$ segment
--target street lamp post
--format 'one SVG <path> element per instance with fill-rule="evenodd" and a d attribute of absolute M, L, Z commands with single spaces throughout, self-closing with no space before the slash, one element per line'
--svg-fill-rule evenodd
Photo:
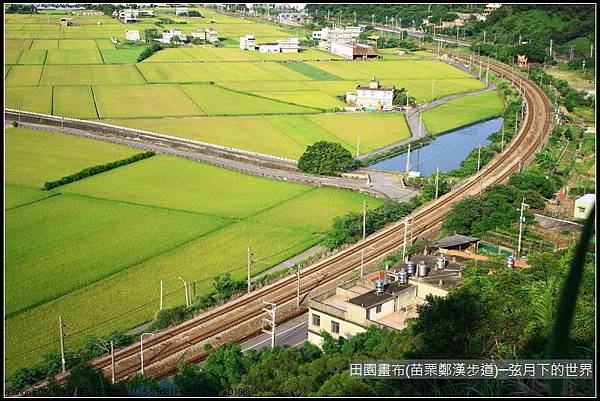
<path fill-rule="evenodd" d="M 180 277 L 177 278 L 182 281 L 184 283 L 184 287 L 186 300 L 186 307 L 190 306 L 189 305 L 189 297 L 188 293 L 187 282 L 183 279 Z"/>
<path fill-rule="evenodd" d="M 143 349 L 143 341 L 144 335 L 148 335 L 153 336 L 156 334 L 152 333 L 142 333 L 140 339 L 140 352 L 141 370 L 141 374 L 144 375 L 144 368 Z"/>

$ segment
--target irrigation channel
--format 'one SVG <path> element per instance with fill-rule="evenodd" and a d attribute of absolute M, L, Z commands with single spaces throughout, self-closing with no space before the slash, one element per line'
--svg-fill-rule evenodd
<path fill-rule="evenodd" d="M 169 328 L 144 341 L 144 362 L 146 375 L 155 378 L 165 377 L 177 371 L 180 362 L 198 363 L 207 356 L 202 346 L 208 342 L 217 345 L 233 341 L 239 342 L 260 331 L 266 301 L 277 303 L 278 323 L 304 313 L 308 299 L 320 291 L 335 287 L 338 282 L 345 278 L 361 265 L 361 253 L 364 253 L 364 263 L 367 269 L 376 265 L 386 256 L 401 250 L 404 244 L 402 235 L 409 223 L 404 219 L 386 227 L 324 260 L 302 269 L 298 279 L 292 275 L 247 294 L 174 327 Z M 503 75 L 508 80 L 523 94 L 525 102 L 524 115 L 517 133 L 501 154 L 497 155 L 477 173 L 443 196 L 413 211 L 411 227 L 416 238 L 438 227 L 456 202 L 467 196 L 480 194 L 484 187 L 507 181 L 511 174 L 532 161 L 536 153 L 548 140 L 553 121 L 553 106 L 542 90 L 533 83 L 503 64 L 487 59 L 475 58 L 474 64 L 489 62 L 490 70 Z M 115 369 L 111 368 L 111 355 L 104 355 L 90 362 L 101 369 L 107 377 L 115 376 L 115 380 L 122 380 L 140 371 L 140 343 L 135 343 L 115 353 Z M 58 374 L 55 381 L 64 385 L 69 372 Z M 36 384 L 32 389 L 38 389 L 48 386 L 46 381 Z M 454 54 L 463 63 L 469 60 Z M 299 293 L 300 305 L 296 304 Z"/>
<path fill-rule="evenodd" d="M 476 123 L 471 125 L 446 132 L 437 136 L 433 142 L 425 146 L 411 150 L 410 159 L 410 171 L 418 171 L 424 176 L 435 174 L 438 165 L 440 172 L 446 172 L 460 167 L 460 163 L 464 160 L 471 151 L 479 146 L 483 147 L 490 143 L 487 138 L 493 133 L 501 129 L 503 122 L 503 118 L 496 118 Z M 396 172 L 404 172 L 406 168 L 407 151 L 399 155 L 370 166 L 369 169 Z"/>

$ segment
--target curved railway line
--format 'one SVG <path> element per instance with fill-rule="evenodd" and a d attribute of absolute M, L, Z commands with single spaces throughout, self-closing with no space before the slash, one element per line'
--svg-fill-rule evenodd
<path fill-rule="evenodd" d="M 507 146 L 476 174 L 463 182 L 460 186 L 436 200 L 421 207 L 413 212 L 413 235 L 417 237 L 438 226 L 458 200 L 470 195 L 476 195 L 489 185 L 505 182 L 511 174 L 531 161 L 535 153 L 547 141 L 552 125 L 552 105 L 541 89 L 506 66 L 488 60 L 474 59 L 475 64 L 489 63 L 489 68 L 511 82 L 522 94 L 526 103 L 524 116 L 517 134 Z M 168 376 L 177 370 L 179 361 L 200 362 L 206 355 L 201 346 L 211 338 L 213 344 L 233 341 L 214 341 L 214 337 L 236 327 L 257 319 L 263 315 L 264 300 L 284 306 L 294 301 L 297 295 L 297 277 L 292 275 L 236 299 L 174 327 L 160 332 L 144 341 L 144 369 L 147 376 L 158 378 Z M 306 268 L 300 272 L 300 294 L 305 297 L 312 291 L 328 283 L 334 283 L 361 265 L 361 251 L 364 251 L 364 266 L 373 265 L 402 245 L 405 223 L 401 221 L 392 224 L 351 246 L 326 259 Z M 122 380 L 140 371 L 140 346 L 138 342 L 115 353 L 115 380 Z M 109 379 L 112 374 L 110 355 L 105 355 L 90 362 L 102 370 Z M 239 334 L 234 340 L 239 341 L 260 330 L 260 327 Z M 68 372 L 56 376 L 57 383 L 63 384 L 68 376 Z M 41 389 L 47 385 L 44 381 L 31 389 Z M 468 59 L 454 55 L 455 59 L 468 63 Z M 307 306 L 295 308 L 298 314 Z"/>

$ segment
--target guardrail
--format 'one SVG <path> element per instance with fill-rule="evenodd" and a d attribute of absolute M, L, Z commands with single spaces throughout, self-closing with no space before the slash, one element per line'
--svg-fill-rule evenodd
<path fill-rule="evenodd" d="M 62 125 L 66 122 L 75 123 L 85 125 L 94 126 L 106 129 L 112 129 L 127 132 L 134 134 L 190 144 L 229 153 L 248 156 L 281 163 L 284 163 L 296 166 L 297 162 L 296 160 L 240 149 L 188 139 L 139 129 L 135 129 L 96 121 L 78 119 L 61 116 L 57 116 L 14 109 L 5 108 L 5 112 L 23 115 L 53 121 Z"/>

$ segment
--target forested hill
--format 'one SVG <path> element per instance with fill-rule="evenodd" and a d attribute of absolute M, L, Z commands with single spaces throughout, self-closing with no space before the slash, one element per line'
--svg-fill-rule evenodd
<path fill-rule="evenodd" d="M 495 12 L 489 15 L 486 21 L 476 25 L 473 34 L 481 37 L 485 29 L 489 39 L 495 34 L 497 42 L 513 44 L 518 41 L 519 34 L 525 40 L 541 43 L 548 47 L 551 38 L 556 46 L 556 50 L 562 53 L 569 51 L 569 46 L 573 45 L 575 51 L 582 52 L 589 52 L 590 45 L 594 43 L 595 31 L 595 6 L 591 4 L 584 5 L 568 4 L 560 5 L 556 4 L 541 4 L 537 5 L 504 5 Z"/>
<path fill-rule="evenodd" d="M 589 50 L 595 39 L 595 4 L 554 4 L 516 5 L 503 5 L 496 11 L 491 13 L 485 22 L 478 22 L 473 17 L 464 28 L 465 39 L 483 41 L 483 32 L 486 31 L 487 41 L 495 39 L 497 43 L 516 45 L 520 35 L 523 41 L 548 49 L 551 37 L 554 44 L 553 50 L 563 54 L 568 53 L 571 45 L 577 56 L 589 55 Z M 403 27 L 413 26 L 420 27 L 423 19 L 427 18 L 433 22 L 453 20 L 459 16 L 455 13 L 483 13 L 485 4 L 418 4 L 408 5 L 396 4 L 308 4 L 305 9 L 322 24 L 327 22 L 328 11 L 330 21 L 337 21 L 341 17 L 342 21 L 354 21 L 354 11 L 358 21 L 372 21 L 373 17 L 376 23 L 391 23 L 392 16 L 396 22 L 401 18 Z M 453 29 L 446 33 L 453 34 Z"/>

